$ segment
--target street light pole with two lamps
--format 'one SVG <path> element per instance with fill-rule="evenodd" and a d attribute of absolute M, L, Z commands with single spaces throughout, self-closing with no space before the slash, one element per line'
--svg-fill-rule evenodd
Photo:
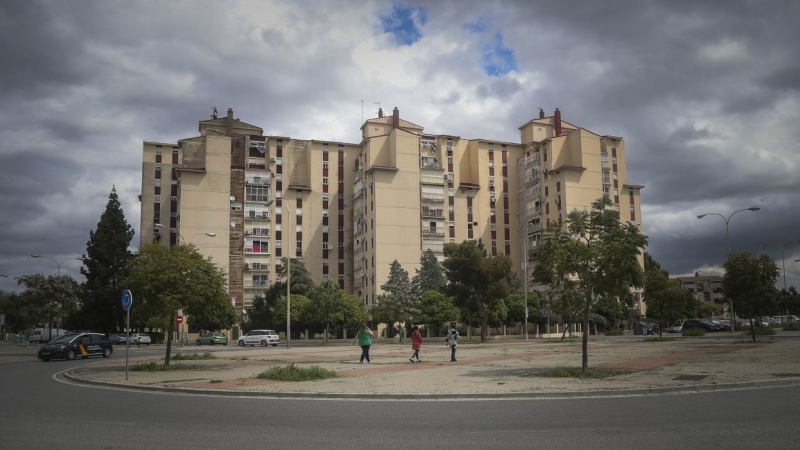
<path fill-rule="evenodd" d="M 729 230 L 729 223 L 733 215 L 739 212 L 746 211 L 759 211 L 761 207 L 750 207 L 748 208 L 742 209 L 732 212 L 727 218 L 721 214 L 717 213 L 709 213 L 698 215 L 697 218 L 700 219 L 704 218 L 705 216 L 714 215 L 721 217 L 725 221 L 726 227 L 727 255 L 730 256 L 731 250 L 731 246 Z M 729 306 L 729 313 L 731 325 L 731 331 L 733 332 L 735 329 L 733 303 L 731 299 Z"/>
<path fill-rule="evenodd" d="M 216 237 L 216 233 L 210 232 L 197 232 L 190 234 L 188 238 L 184 238 L 182 234 L 175 228 L 171 228 L 161 224 L 155 224 L 155 227 L 162 228 L 169 228 L 170 232 L 174 232 L 180 236 L 181 242 L 185 245 L 191 243 L 190 238 L 195 235 L 202 234 L 212 238 Z"/>
<path fill-rule="evenodd" d="M 782 244 L 774 243 L 763 243 L 759 246 L 763 248 L 763 247 L 771 245 L 777 246 L 781 251 L 782 262 L 783 276 L 783 288 L 784 294 L 788 293 L 787 289 L 786 280 L 785 260 L 784 251 L 784 246 L 788 246 L 800 242 L 800 240 L 796 240 L 786 243 Z M 786 321 L 788 324 L 789 318 L 789 314 L 788 305 L 787 303 L 786 310 Z"/>

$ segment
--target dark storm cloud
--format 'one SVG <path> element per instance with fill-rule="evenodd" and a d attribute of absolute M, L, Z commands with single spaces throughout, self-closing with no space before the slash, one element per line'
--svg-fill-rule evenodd
<path fill-rule="evenodd" d="M 720 217 L 695 218 L 701 212 L 729 213 L 755 204 L 763 210 L 737 214 L 730 223 L 733 248 L 780 256 L 778 249 L 757 247 L 766 239 L 784 242 L 798 239 L 800 174 L 796 157 L 800 140 L 797 124 L 800 1 L 510 1 L 490 3 L 480 0 L 421 2 L 308 3 L 302 2 L 155 2 L 81 1 L 0 1 L 0 74 L 5 114 L 0 130 L 0 228 L 0 263 L 0 274 L 16 275 L 46 270 L 52 262 L 29 258 L 34 251 L 61 259 L 80 255 L 104 208 L 112 184 L 116 184 L 127 218 L 137 231 L 142 141 L 172 142 L 197 134 L 197 121 L 208 117 L 215 105 L 222 114 L 231 106 L 237 118 L 264 128 L 265 133 L 322 139 L 334 138 L 357 140 L 362 98 L 368 118 L 381 99 L 385 111 L 400 105 L 402 117 L 424 126 L 427 132 L 507 140 L 518 140 L 517 127 L 537 115 L 539 106 L 550 116 L 558 106 L 565 120 L 598 133 L 625 137 L 629 182 L 643 185 L 644 225 L 654 257 L 674 275 L 718 267 L 725 257 L 725 223 Z M 384 31 L 380 20 L 401 7 L 422 14 L 412 46 L 398 46 Z M 486 77 L 484 52 L 496 34 L 515 62 L 514 71 Z M 376 78 L 357 52 L 404 61 L 395 68 L 420 81 L 380 79 L 401 74 L 381 72 Z M 800 273 L 787 250 L 787 273 L 800 283 Z M 417 114 L 439 108 L 431 120 L 419 120 Z M 8 289 L 10 281 L 0 278 L 0 289 Z"/>

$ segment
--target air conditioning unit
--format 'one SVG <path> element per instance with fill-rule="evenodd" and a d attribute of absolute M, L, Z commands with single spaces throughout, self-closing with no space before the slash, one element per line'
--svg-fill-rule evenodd
<path fill-rule="evenodd" d="M 477 226 L 478 224 L 477 220 L 476 222 L 475 220 L 473 223 L 473 226 Z"/>
<path fill-rule="evenodd" d="M 245 232 L 244 230 L 244 235 L 250 235 L 253 233 L 250 231 L 246 230 Z"/>
<path fill-rule="evenodd" d="M 271 157 L 270 160 L 271 163 L 275 163 L 276 162 L 276 158 L 275 157 Z"/>
<path fill-rule="evenodd" d="M 490 201 L 492 203 L 496 203 L 497 199 L 495 198 L 491 198 Z"/>

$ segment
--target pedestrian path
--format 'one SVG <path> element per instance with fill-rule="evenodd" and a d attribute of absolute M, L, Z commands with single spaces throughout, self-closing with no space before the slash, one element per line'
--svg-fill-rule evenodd
<path fill-rule="evenodd" d="M 738 334 L 722 333 L 701 338 L 676 338 L 667 342 L 637 337 L 591 337 L 588 355 L 590 367 L 617 370 L 625 373 L 602 379 L 553 378 L 541 376 L 546 372 L 565 367 L 581 367 L 581 341 L 545 339 L 494 341 L 488 343 L 464 342 L 458 348 L 458 362 L 449 362 L 450 350 L 433 337 L 423 343 L 420 363 L 409 363 L 410 344 L 375 344 L 371 350 L 372 364 L 359 364 L 360 348 L 342 344 L 269 348 L 185 347 L 172 353 L 212 352 L 218 359 L 179 362 L 193 370 L 153 372 L 130 371 L 125 380 L 124 353 L 118 350 L 114 357 L 68 371 L 65 376 L 72 381 L 132 388 L 230 395 L 299 396 L 342 398 L 486 398 L 620 395 L 709 390 L 761 386 L 800 384 L 800 333 L 764 337 L 754 345 Z M 338 378 L 305 382 L 288 382 L 256 379 L 256 375 L 270 368 L 289 364 L 321 367 L 337 372 Z M 147 361 L 164 363 L 162 356 L 132 360 L 131 365 Z"/>

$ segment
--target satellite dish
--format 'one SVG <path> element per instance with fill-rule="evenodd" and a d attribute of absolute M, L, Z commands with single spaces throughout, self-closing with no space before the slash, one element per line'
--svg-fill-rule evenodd
<path fill-rule="evenodd" d="M 230 201 L 235 201 L 235 196 L 230 196 Z"/>
<path fill-rule="evenodd" d="M 230 224 L 231 228 L 235 228 L 236 224 L 236 223 L 232 221 L 231 223 L 230 221 Z"/>

